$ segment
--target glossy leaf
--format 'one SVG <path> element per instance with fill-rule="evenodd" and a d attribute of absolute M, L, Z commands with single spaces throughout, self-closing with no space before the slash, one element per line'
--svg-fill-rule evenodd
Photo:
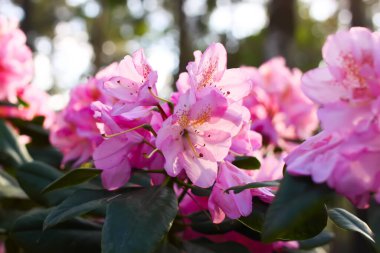
<path fill-rule="evenodd" d="M 222 222 L 218 224 L 213 223 L 210 217 L 204 212 L 199 212 L 193 214 L 189 217 L 191 221 L 191 228 L 195 231 L 205 234 L 223 234 L 238 228 L 242 226 L 237 220 L 226 219 Z"/>
<path fill-rule="evenodd" d="M 80 169 L 75 169 L 70 171 L 62 176 L 51 183 L 46 187 L 43 189 L 42 193 L 46 193 L 55 190 L 68 187 L 80 184 L 90 180 L 101 174 L 101 170 L 97 169 L 85 168 L 78 168 Z"/>
<path fill-rule="evenodd" d="M 42 230 L 42 225 L 49 211 L 50 210 L 37 210 L 26 214 L 17 220 L 10 232 L 10 238 L 23 248 L 27 253 L 68 253 L 66 252 L 77 253 L 89 252 L 93 253 L 100 252 L 101 229 L 98 225 L 86 221 L 82 219 L 77 219 L 66 222 L 44 232 Z"/>
<path fill-rule="evenodd" d="M 252 212 L 249 216 L 240 218 L 239 221 L 247 227 L 257 232 L 262 232 L 263 226 L 265 219 L 266 212 L 268 211 L 269 206 L 270 205 L 261 201 L 257 198 L 253 198 L 252 208 Z"/>
<path fill-rule="evenodd" d="M 304 250 L 312 249 L 318 247 L 323 246 L 331 242 L 334 238 L 335 237 L 333 233 L 325 231 L 323 231 L 318 235 L 312 238 L 305 240 L 299 241 L 299 245 L 300 249 L 306 249 Z"/>
<path fill-rule="evenodd" d="M 38 203 L 43 205 L 50 206 L 56 205 L 63 201 L 66 197 L 70 195 L 74 192 L 75 188 L 66 189 L 62 189 L 44 194 L 41 194 L 42 190 L 48 185 L 63 175 L 63 173 L 52 167 L 48 165 L 41 162 L 30 162 L 22 165 L 16 172 L 16 177 L 21 187 L 30 198 Z"/>
<path fill-rule="evenodd" d="M 23 190 L 20 187 L 17 181 L 5 171 L 4 170 L 0 170 L 0 198 L 11 198 L 26 199 L 27 197 Z"/>
<path fill-rule="evenodd" d="M 243 158 L 238 158 L 232 163 L 236 166 L 241 169 L 250 170 L 254 170 L 259 169 L 261 165 L 259 160 L 255 157 L 241 157 Z"/>
<path fill-rule="evenodd" d="M 102 253 L 149 253 L 154 252 L 165 235 L 169 230 L 177 213 L 178 206 L 176 197 L 173 191 L 168 188 L 153 187 L 139 190 L 122 198 L 117 198 L 110 202 L 107 208 L 107 214 L 102 233 Z"/>
<path fill-rule="evenodd" d="M 44 230 L 55 225 L 62 222 L 87 213 L 91 211 L 102 207 L 106 205 L 109 200 L 119 196 L 124 197 L 122 196 L 132 191 L 131 189 L 123 189 L 116 191 L 99 190 L 91 189 L 79 189 L 57 206 L 53 208 L 49 214 L 44 222 Z"/>
<path fill-rule="evenodd" d="M 262 233 L 262 239 L 266 242 L 272 242 L 279 239 L 288 240 L 303 240 L 311 238 L 319 234 L 325 227 L 327 223 L 327 214 L 324 203 L 330 192 L 326 186 L 322 185 L 315 185 L 309 178 L 301 177 L 295 177 L 285 174 L 284 178 L 273 202 L 270 206 L 266 215 Z"/>
<path fill-rule="evenodd" d="M 247 185 L 236 186 L 226 189 L 227 194 L 230 191 L 234 191 L 234 193 L 239 193 L 247 189 L 251 189 L 265 187 L 277 187 L 281 184 L 277 181 L 265 181 L 261 182 L 257 182 L 246 184 Z"/>
<path fill-rule="evenodd" d="M 0 119 L 0 163 L 3 165 L 10 166 L 15 168 L 23 164 L 32 160 L 25 147 L 18 142 L 18 137 L 14 130 L 7 124 L 4 120 Z"/>
<path fill-rule="evenodd" d="M 343 229 L 360 233 L 362 235 L 371 242 L 375 243 L 374 239 L 374 235 L 372 231 L 366 223 L 351 213 L 344 209 L 340 208 L 334 208 L 328 210 L 328 214 L 330 219 L 339 227 Z"/>

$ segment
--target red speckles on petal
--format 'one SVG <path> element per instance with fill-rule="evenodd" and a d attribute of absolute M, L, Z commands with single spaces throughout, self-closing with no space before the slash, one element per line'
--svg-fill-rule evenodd
<path fill-rule="evenodd" d="M 213 79 L 216 68 L 218 63 L 218 59 L 214 59 L 216 60 L 212 62 L 208 62 L 206 70 L 202 72 L 202 78 L 200 82 L 199 81 L 198 89 L 200 89 L 207 86 L 212 84 Z"/>

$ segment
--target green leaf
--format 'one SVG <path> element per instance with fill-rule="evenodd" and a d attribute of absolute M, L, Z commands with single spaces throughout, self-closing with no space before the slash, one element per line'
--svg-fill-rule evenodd
<path fill-rule="evenodd" d="M 25 250 L 25 252 L 32 253 L 78 253 L 89 252 L 93 253 L 100 252 L 101 229 L 98 225 L 86 221 L 82 219 L 77 219 L 66 222 L 44 232 L 42 230 L 42 225 L 49 211 L 50 210 L 36 210 L 24 215 L 17 220 L 10 232 L 10 238 Z"/>
<path fill-rule="evenodd" d="M 239 221 L 247 227 L 254 231 L 262 233 L 263 226 L 265 219 L 266 212 L 268 211 L 269 205 L 269 204 L 263 202 L 257 198 L 253 198 L 252 207 L 252 212 L 249 216 L 240 218 Z"/>
<path fill-rule="evenodd" d="M 183 253 L 183 252 L 172 244 L 170 243 L 166 240 L 164 240 L 160 245 L 156 251 L 153 253 Z"/>
<path fill-rule="evenodd" d="M 52 192 L 45 194 L 41 194 L 41 191 L 48 185 L 63 175 L 63 173 L 52 167 L 48 165 L 41 162 L 32 162 L 23 164 L 16 172 L 16 177 L 21 187 L 30 198 L 38 203 L 43 205 L 50 206 L 56 205 L 63 201 L 66 197 L 72 194 L 75 188 L 66 189 L 62 189 Z"/>
<path fill-rule="evenodd" d="M 305 240 L 299 241 L 299 245 L 300 249 L 309 250 L 307 249 L 312 249 L 318 247 L 323 246 L 331 242 L 334 238 L 335 237 L 333 233 L 325 231 L 323 231 L 318 235 L 312 238 Z"/>
<path fill-rule="evenodd" d="M 88 189 L 80 189 L 76 191 L 56 207 L 52 209 L 44 222 L 44 229 L 46 229 L 64 221 L 71 219 L 77 216 L 82 215 L 106 205 L 109 200 L 114 198 L 120 196 L 124 195 L 133 191 L 134 189 L 128 188 L 130 189 L 123 189 L 115 191 L 100 190 Z"/>
<path fill-rule="evenodd" d="M 189 217 L 191 221 L 191 228 L 195 231 L 205 234 L 223 234 L 238 228 L 242 226 L 237 220 L 226 219 L 222 222 L 218 224 L 213 223 L 210 216 L 208 215 L 204 212 L 198 212 L 189 216 Z"/>
<path fill-rule="evenodd" d="M 0 198 L 11 198 L 26 199 L 27 197 L 23 190 L 20 187 L 17 181 L 5 171 L 0 169 Z"/>
<path fill-rule="evenodd" d="M 357 217 L 346 210 L 341 208 L 334 208 L 328 210 L 328 215 L 331 220 L 339 227 L 343 229 L 360 233 L 362 235 L 371 242 L 375 243 L 374 239 L 373 238 L 374 234 L 366 223 Z"/>
<path fill-rule="evenodd" d="M 43 189 L 42 193 L 46 193 L 55 190 L 72 186 L 80 184 L 90 180 L 101 174 L 101 170 L 97 169 L 85 168 L 78 168 L 80 169 L 75 169 L 70 171 L 62 176 L 51 183 L 45 188 Z"/>
<path fill-rule="evenodd" d="M 229 253 L 233 252 L 242 253 L 249 253 L 250 251 L 239 243 L 231 242 L 216 243 L 211 241 L 204 238 L 200 238 L 202 239 L 198 239 L 190 241 L 184 243 L 184 248 L 186 252 L 187 253 Z"/>
<path fill-rule="evenodd" d="M 234 165 L 241 169 L 250 170 L 254 170 L 259 169 L 261 165 L 259 160 L 255 157 L 244 157 L 236 159 L 233 163 Z"/>
<path fill-rule="evenodd" d="M 19 166 L 24 163 L 32 160 L 25 147 L 18 142 L 18 137 L 14 130 L 7 124 L 4 120 L 0 119 L 0 164 L 11 167 L 15 168 Z"/>
<path fill-rule="evenodd" d="M 154 252 L 165 235 L 169 230 L 177 213 L 178 205 L 175 193 L 171 189 L 164 187 L 152 187 L 138 190 L 132 194 L 128 194 L 125 198 L 117 198 L 110 202 L 107 208 L 107 214 L 102 233 L 102 253 L 149 253 Z"/>
<path fill-rule="evenodd" d="M 229 191 L 234 191 L 236 194 L 241 192 L 247 189 L 251 189 L 265 187 L 277 187 L 281 184 L 277 181 L 265 181 L 261 182 L 257 182 L 251 183 L 245 185 L 237 186 L 232 187 L 225 190 L 228 194 Z"/>
<path fill-rule="evenodd" d="M 266 215 L 262 233 L 262 238 L 264 242 L 272 242 L 278 240 L 303 240 L 311 238 L 319 234 L 325 227 L 327 223 L 327 213 L 324 204 L 325 200 L 329 197 L 330 190 L 324 185 L 315 185 L 309 178 L 303 177 L 293 177 L 286 173 L 279 189 L 273 202 L 270 206 Z"/>

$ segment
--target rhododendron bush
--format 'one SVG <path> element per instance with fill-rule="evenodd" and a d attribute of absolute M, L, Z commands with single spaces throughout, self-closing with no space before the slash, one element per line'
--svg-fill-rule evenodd
<path fill-rule="evenodd" d="M 375 250 L 375 235 L 367 224 L 343 207 L 341 199 L 347 199 L 357 208 L 377 208 L 380 201 L 380 100 L 380 35 L 363 28 L 354 28 L 331 35 L 322 49 L 324 66 L 302 74 L 300 70 L 288 68 L 283 58 L 274 58 L 257 67 L 227 68 L 227 51 L 221 43 L 212 43 L 205 51 L 194 51 L 194 58 L 176 81 L 176 91 L 168 98 L 162 98 L 156 86 L 159 73 L 151 66 L 142 49 L 104 68 L 71 90 L 69 103 L 62 111 L 55 113 L 46 105 L 50 97 L 30 84 L 33 74 L 32 55 L 25 43 L 26 37 L 13 22 L 0 18 L 0 136 L 1 214 L 7 222 L 0 222 L 6 252 L 128 252 L 133 253 L 168 252 L 307 252 L 328 245 L 334 238 L 328 219 L 339 227 L 361 234 Z"/>

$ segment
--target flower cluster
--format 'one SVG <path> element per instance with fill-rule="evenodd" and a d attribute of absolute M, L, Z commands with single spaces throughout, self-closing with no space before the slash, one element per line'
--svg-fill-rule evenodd
<path fill-rule="evenodd" d="M 0 101 L 5 102 L 0 107 L 0 118 L 19 118 L 25 120 L 31 120 L 37 116 L 41 116 L 45 117 L 44 126 L 48 127 L 52 124 L 54 113 L 46 105 L 49 98 L 48 94 L 30 84 L 33 76 L 33 62 L 32 53 L 26 44 L 26 36 L 18 27 L 18 23 L 0 16 Z M 9 103 L 14 105 L 7 105 Z"/>
<path fill-rule="evenodd" d="M 380 34 L 371 32 L 364 28 L 353 28 L 348 31 L 342 31 L 328 37 L 322 51 L 326 66 L 309 71 L 303 76 L 302 87 L 306 95 L 320 106 L 318 115 L 322 125 L 323 131 L 306 141 L 295 150 L 285 159 L 289 173 L 297 175 L 310 175 L 316 183 L 326 182 L 329 186 L 347 197 L 356 205 L 361 208 L 368 207 L 371 195 L 375 194 L 376 199 L 380 203 L 380 186 L 378 182 L 380 175 L 380 170 L 377 165 L 380 161 L 380 138 L 379 104 L 380 84 L 379 57 L 377 52 L 380 48 L 379 40 Z"/>
<path fill-rule="evenodd" d="M 262 134 L 270 140 L 270 147 L 281 147 L 286 151 L 290 146 L 284 144 L 289 140 L 296 140 L 307 137 L 316 126 L 315 107 L 301 92 L 299 82 L 300 74 L 298 70 L 289 71 L 282 59 L 274 59 L 258 69 L 244 67 L 227 69 L 227 52 L 221 44 L 216 43 L 209 46 L 203 53 L 199 51 L 194 52 L 195 60 L 187 64 L 187 72 L 181 73 L 176 83 L 178 91 L 172 94 L 170 101 L 160 98 L 156 89 L 157 73 L 148 62 L 142 49 L 111 65 L 92 78 L 72 90 L 69 105 L 59 114 L 51 135 L 51 142 L 64 153 L 64 163 L 71 161 L 77 166 L 92 159 L 96 168 L 102 170 L 102 185 L 109 190 L 115 190 L 127 184 L 134 173 L 144 173 L 150 176 L 152 184 L 162 184 L 166 178 L 172 178 L 180 203 L 180 212 L 185 214 L 208 210 L 214 223 L 221 223 L 225 218 L 236 219 L 242 216 L 248 216 L 252 211 L 254 197 L 265 203 L 272 202 L 276 188 L 255 188 L 236 193 L 227 190 L 232 187 L 255 182 L 276 180 L 282 178 L 283 154 L 273 152 L 273 148 L 262 148 Z M 251 156 L 257 157 L 262 165 L 260 170 L 244 170 L 234 165 L 234 160 Z M 200 197 L 193 194 L 189 189 L 202 189 L 208 192 L 208 196 Z M 293 242 L 279 246 L 270 245 L 269 248 L 294 246 Z M 287 105 L 297 105 L 288 109 Z"/>
<path fill-rule="evenodd" d="M 244 105 L 250 110 L 252 121 L 252 127 L 257 131 L 263 135 L 264 141 L 268 145 L 281 147 L 283 149 L 289 151 L 294 147 L 294 141 L 302 140 L 311 136 L 314 130 L 316 130 L 318 123 L 316 112 L 317 107 L 305 96 L 301 90 L 301 71 L 297 69 L 290 70 L 285 65 L 285 59 L 278 57 L 270 60 L 262 65 L 257 69 L 253 67 L 246 67 L 244 68 L 252 83 L 251 94 L 244 99 Z"/>

